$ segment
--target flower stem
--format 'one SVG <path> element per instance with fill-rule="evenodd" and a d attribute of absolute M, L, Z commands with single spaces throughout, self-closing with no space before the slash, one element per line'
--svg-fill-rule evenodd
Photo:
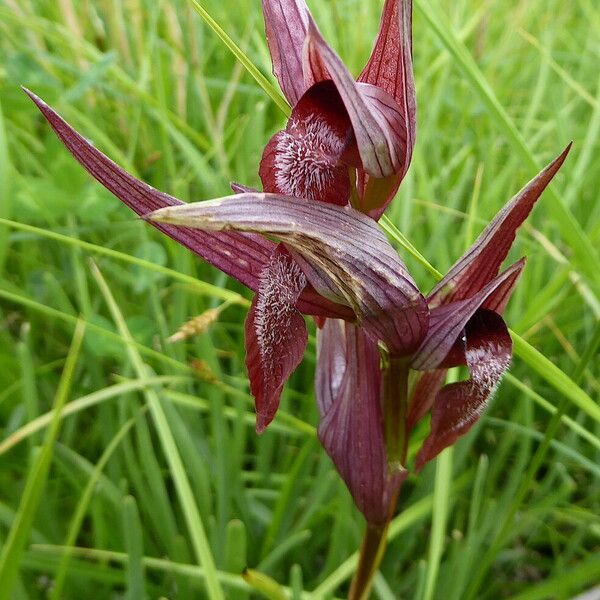
<path fill-rule="evenodd" d="M 385 440 L 389 469 L 393 472 L 403 469 L 405 465 L 408 443 L 406 427 L 406 418 L 408 406 L 408 379 L 409 369 L 408 362 L 404 359 L 390 359 L 388 367 L 384 373 L 383 398 L 383 416 Z"/>
<path fill-rule="evenodd" d="M 384 554 L 386 546 L 388 525 L 389 521 L 386 525 L 382 526 L 367 525 L 361 548 L 359 562 L 351 584 L 348 600 L 366 600 L 369 595 L 373 580 Z"/>

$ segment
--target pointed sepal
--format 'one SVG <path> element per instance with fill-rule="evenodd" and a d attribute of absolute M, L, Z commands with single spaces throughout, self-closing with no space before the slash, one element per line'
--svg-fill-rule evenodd
<path fill-rule="evenodd" d="M 436 286 L 428 297 L 428 302 L 431 307 L 468 298 L 479 291 L 495 277 L 502 263 L 505 259 L 515 239 L 516 231 L 528 216 L 543 192 L 563 164 L 571 148 L 570 143 L 565 150 L 520 191 L 496 216 L 471 247 L 457 262 Z"/>
<path fill-rule="evenodd" d="M 309 12 L 304 0 L 262 0 L 265 25 L 265 31 L 273 65 L 273 72 L 277 79 L 284 94 L 291 106 L 295 105 L 308 87 L 305 83 L 303 71 L 303 46 L 308 26 Z"/>
<path fill-rule="evenodd" d="M 314 265 L 317 269 L 304 270 L 305 275 L 320 293 L 336 293 L 328 299 L 351 307 L 360 323 L 374 340 L 382 340 L 394 357 L 408 356 L 417 349 L 427 330 L 429 315 L 425 301 L 396 253 L 377 224 L 370 218 L 351 208 L 271 194 L 241 194 L 221 199 L 162 209 L 147 218 L 171 224 L 210 230 L 233 230 L 259 233 L 277 238 L 286 244 L 294 256 Z"/>

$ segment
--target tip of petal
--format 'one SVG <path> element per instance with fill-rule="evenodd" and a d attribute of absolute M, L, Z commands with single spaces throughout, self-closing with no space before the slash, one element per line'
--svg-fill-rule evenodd
<path fill-rule="evenodd" d="M 262 435 L 272 420 L 267 417 L 267 415 L 257 413 L 256 418 L 256 423 L 255 428 L 257 435 Z"/>

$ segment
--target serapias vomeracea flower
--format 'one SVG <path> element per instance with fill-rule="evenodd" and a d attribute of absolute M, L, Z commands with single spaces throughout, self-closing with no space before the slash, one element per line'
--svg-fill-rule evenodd
<path fill-rule="evenodd" d="M 416 107 L 412 63 L 412 0 L 386 0 L 379 32 L 369 61 L 356 82 L 337 55 L 325 42 L 303 0 L 263 0 L 266 34 L 273 62 L 273 70 L 287 99 L 293 108 L 285 130 L 276 133 L 266 146 L 260 166 L 260 175 L 265 192 L 328 202 L 343 206 L 350 202 L 357 209 L 375 218 L 379 217 L 393 198 L 409 166 L 415 141 Z"/>
<path fill-rule="evenodd" d="M 406 427 L 409 432 L 419 420 L 431 410 L 431 431 L 416 457 L 416 468 L 420 469 L 425 464 L 467 432 L 479 418 L 510 363 L 512 355 L 512 341 L 502 315 L 525 264 L 524 257 L 498 275 L 499 269 L 514 242 L 516 231 L 530 213 L 535 203 L 562 165 L 570 150 L 570 146 L 519 192 L 495 217 L 472 246 L 455 264 L 427 297 L 430 314 L 430 323 L 427 336 L 411 362 L 411 368 L 425 372 L 415 386 L 410 403 Z M 443 387 L 447 368 L 466 364 L 471 376 L 467 381 L 451 383 Z"/>
<path fill-rule="evenodd" d="M 479 241 L 426 300 L 375 222 L 394 195 L 409 166 L 415 135 L 415 106 L 411 59 L 411 0 L 387 0 L 373 53 L 357 83 L 323 39 L 302 0 L 263 0 L 265 23 L 275 73 L 293 109 L 286 127 L 268 142 L 259 168 L 264 193 L 234 184 L 235 196 L 186 205 L 134 178 L 97 150 L 40 99 L 28 93 L 70 152 L 101 184 L 156 227 L 256 293 L 246 320 L 246 363 L 257 412 L 257 431 L 262 431 L 274 417 L 285 382 L 301 360 L 308 336 L 303 314 L 320 318 L 316 395 L 321 417 L 319 437 L 369 523 L 384 524 L 389 518 L 401 482 L 406 475 L 406 457 L 396 442 L 406 449 L 409 430 L 433 407 L 432 431 L 417 460 L 421 466 L 470 427 L 508 363 L 510 351 L 499 316 L 523 265 L 517 265 L 495 278 L 517 229 L 560 164 L 548 168 L 525 194 L 530 205 L 502 218 L 494 243 Z M 444 369 L 454 364 L 468 364 L 471 379 L 442 389 Z M 407 393 L 396 385 L 412 369 L 425 370 L 407 405 Z M 502 349 L 491 353 L 500 360 L 488 361 L 490 343 Z M 389 407 L 406 404 L 391 420 Z M 463 385 L 456 394 L 451 386 Z"/>
<path fill-rule="evenodd" d="M 418 296 L 411 293 L 413 283 L 388 243 L 377 235 L 378 228 L 374 221 L 349 207 L 305 203 L 300 200 L 272 194 L 249 193 L 211 201 L 161 209 L 149 216 L 151 220 L 206 230 L 253 232 L 281 239 L 307 279 L 326 297 L 352 308 L 357 320 L 328 319 L 320 333 L 316 393 L 322 418 L 318 435 L 370 524 L 384 524 L 389 517 L 390 504 L 407 472 L 405 451 L 412 428 L 426 414 L 432 411 L 431 431 L 416 458 L 417 470 L 464 434 L 476 423 L 509 365 L 512 354 L 512 342 L 502 315 L 526 261 L 521 259 L 501 273 L 497 274 L 511 247 L 517 230 L 566 158 L 570 146 L 502 209 L 483 233 L 427 297 L 427 314 Z M 399 435 L 404 446 L 396 457 L 390 454 L 394 441 L 386 438 L 386 405 L 402 402 L 403 391 L 393 386 L 409 379 L 398 376 L 396 369 L 422 371 L 405 411 L 400 411 Z M 443 386 L 448 367 L 467 365 L 471 378 Z M 385 350 L 386 362 L 380 361 L 381 343 Z M 428 322 L 426 336 L 421 327 Z"/>

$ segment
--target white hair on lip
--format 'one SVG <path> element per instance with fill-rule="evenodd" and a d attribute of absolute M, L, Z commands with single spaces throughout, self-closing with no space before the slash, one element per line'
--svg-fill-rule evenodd
<path fill-rule="evenodd" d="M 275 170 L 276 185 L 286 195 L 314 200 L 334 178 L 337 160 L 343 149 L 345 141 L 332 129 L 322 117 L 315 115 L 311 115 L 301 120 L 291 120 L 287 130 L 283 132 L 276 145 Z"/>
<path fill-rule="evenodd" d="M 293 314 L 296 310 L 294 305 L 306 284 L 306 277 L 296 262 L 285 254 L 275 253 L 261 273 L 255 313 L 255 329 L 259 345 L 261 356 L 264 361 L 269 361 L 273 350 L 282 340 L 283 332 L 287 331 Z"/>

